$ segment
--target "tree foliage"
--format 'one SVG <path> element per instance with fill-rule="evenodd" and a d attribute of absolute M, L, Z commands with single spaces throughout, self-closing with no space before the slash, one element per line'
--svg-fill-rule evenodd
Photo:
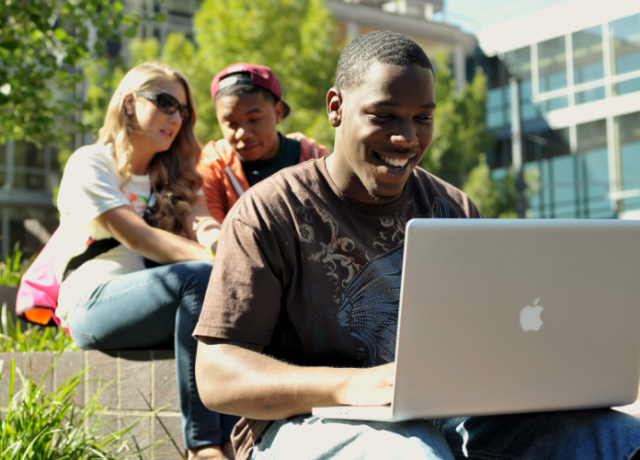
<path fill-rule="evenodd" d="M 511 170 L 500 179 L 493 178 L 489 167 L 486 162 L 486 154 L 479 154 L 479 164 L 470 171 L 468 181 L 463 185 L 463 189 L 479 208 L 486 218 L 513 218 L 517 217 L 516 209 L 517 197 L 516 199 L 515 176 Z"/>
<path fill-rule="evenodd" d="M 456 92 L 456 82 L 447 63 L 447 54 L 439 53 L 435 58 L 436 102 L 435 123 L 433 141 L 421 163 L 422 167 L 453 185 L 461 188 L 468 179 L 470 172 L 478 163 L 480 154 L 493 146 L 493 139 L 486 129 L 485 120 L 486 98 L 486 77 L 479 68 L 471 83 L 465 86 L 462 92 Z"/>
<path fill-rule="evenodd" d="M 141 18 L 137 13 L 125 14 L 121 0 L 0 0 L 0 143 L 4 143 L 7 139 L 31 141 L 37 143 L 59 143 L 65 139 L 66 132 L 71 128 L 82 129 L 82 123 L 76 122 L 76 114 L 82 108 L 83 100 L 75 95 L 76 86 L 83 80 L 83 74 L 77 69 L 92 55 L 104 55 L 107 41 L 120 42 L 120 32 L 132 37 Z"/>
<path fill-rule="evenodd" d="M 486 129 L 486 78 L 481 69 L 477 70 L 473 80 L 459 93 L 456 89 L 456 82 L 447 61 L 448 57 L 444 52 L 435 57 L 436 101 L 436 111 L 433 141 L 421 163 L 422 167 L 466 192 L 486 217 L 515 217 L 515 206 L 516 200 L 513 174 L 509 172 L 503 178 L 494 179 L 487 163 L 485 153 L 495 145 L 493 135 Z"/>

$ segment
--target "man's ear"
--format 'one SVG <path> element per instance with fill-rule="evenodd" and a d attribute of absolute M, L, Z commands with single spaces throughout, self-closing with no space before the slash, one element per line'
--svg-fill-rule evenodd
<path fill-rule="evenodd" d="M 135 110 L 135 103 L 132 92 L 130 93 L 125 96 L 123 106 L 124 106 L 125 114 L 128 115 L 133 115 L 133 114 Z"/>
<path fill-rule="evenodd" d="M 274 109 L 276 121 L 276 125 L 280 123 L 284 116 L 284 105 L 281 101 L 277 101 L 275 105 L 274 104 Z"/>
<path fill-rule="evenodd" d="M 328 116 L 330 124 L 335 128 L 339 127 L 341 123 L 341 114 L 342 110 L 343 102 L 342 94 L 333 86 L 328 92 L 326 97 L 327 107 Z"/>

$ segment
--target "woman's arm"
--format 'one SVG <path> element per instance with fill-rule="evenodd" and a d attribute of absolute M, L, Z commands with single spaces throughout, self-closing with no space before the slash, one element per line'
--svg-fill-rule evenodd
<path fill-rule="evenodd" d="M 187 236 L 192 240 L 197 241 L 207 249 L 211 250 L 212 254 L 215 254 L 220 233 L 221 224 L 214 218 L 210 214 L 205 197 L 203 195 L 198 197 L 191 205 L 191 213 L 186 220 L 185 224 Z"/>
<path fill-rule="evenodd" d="M 205 247 L 198 243 L 166 231 L 151 227 L 134 210 L 130 205 L 124 205 L 109 210 L 97 217 L 96 221 L 112 235 L 117 240 L 131 250 L 144 257 L 159 263 L 164 264 L 196 260 L 212 261 L 213 257 Z"/>

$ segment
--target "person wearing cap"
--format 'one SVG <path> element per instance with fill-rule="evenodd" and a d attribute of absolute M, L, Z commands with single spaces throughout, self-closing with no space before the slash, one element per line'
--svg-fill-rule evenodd
<path fill-rule="evenodd" d="M 221 223 L 231 208 L 243 193 L 255 184 L 282 169 L 314 158 L 318 158 L 331 154 L 325 147 L 299 133 L 283 135 L 277 131 L 277 124 L 290 113 L 290 107 L 283 101 L 280 82 L 269 67 L 244 63 L 236 63 L 222 70 L 212 81 L 211 93 L 224 139 L 211 141 L 204 147 L 199 170 L 204 180 L 203 189 L 211 215 Z"/>

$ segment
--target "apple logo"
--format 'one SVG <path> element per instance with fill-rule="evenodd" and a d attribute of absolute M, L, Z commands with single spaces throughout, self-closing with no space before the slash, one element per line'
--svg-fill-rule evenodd
<path fill-rule="evenodd" d="M 522 309 L 520 313 L 520 322 L 521 326 L 524 331 L 538 331 L 541 327 L 543 323 L 540 317 L 543 307 L 537 304 L 541 298 L 537 298 L 533 304 L 533 306 L 527 306 Z"/>

